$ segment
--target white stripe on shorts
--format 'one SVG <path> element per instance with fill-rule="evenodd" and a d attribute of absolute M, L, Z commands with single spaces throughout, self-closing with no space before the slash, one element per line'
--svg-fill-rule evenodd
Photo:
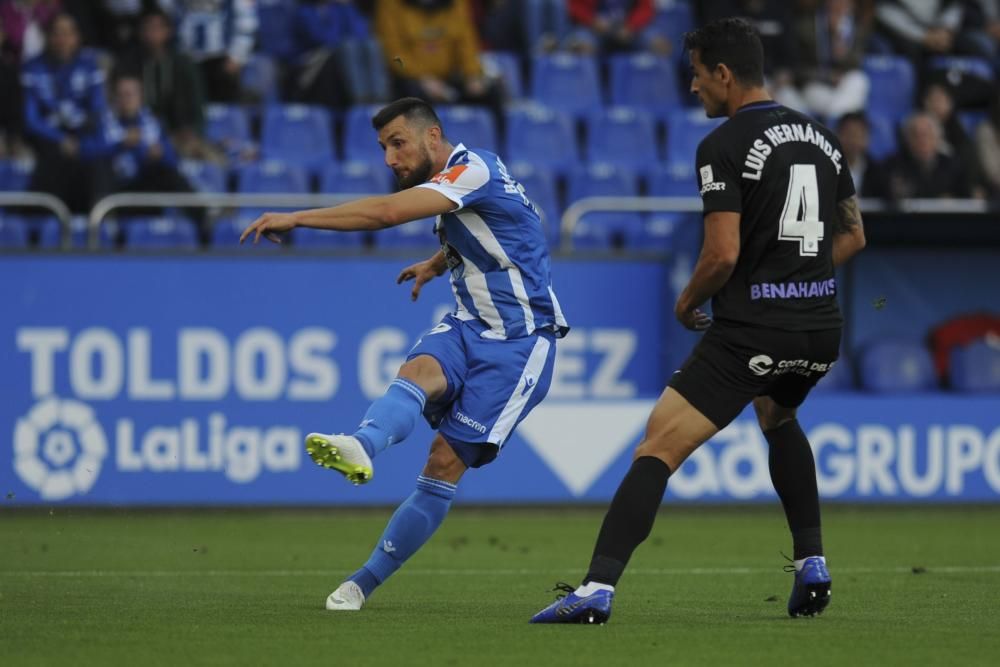
<path fill-rule="evenodd" d="M 502 446 L 502 444 L 508 437 L 541 378 L 551 344 L 547 338 L 539 336 L 534 346 L 516 387 L 496 421 L 487 438 L 488 442 Z M 532 383 L 529 386 L 529 378 Z"/>

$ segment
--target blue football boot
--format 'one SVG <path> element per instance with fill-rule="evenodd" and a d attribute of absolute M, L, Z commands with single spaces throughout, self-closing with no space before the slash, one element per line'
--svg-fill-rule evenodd
<path fill-rule="evenodd" d="M 802 568 L 795 572 L 793 586 L 788 603 L 788 612 L 791 617 L 814 616 L 822 613 L 829 603 L 831 596 L 831 578 L 824 561 L 821 557 L 813 557 L 805 559 Z"/>
<path fill-rule="evenodd" d="M 607 590 L 599 590 L 585 597 L 580 597 L 575 594 L 575 588 L 560 581 L 553 590 L 564 591 L 554 602 L 536 614 L 530 619 L 531 623 L 603 624 L 609 621 L 614 592 Z"/>

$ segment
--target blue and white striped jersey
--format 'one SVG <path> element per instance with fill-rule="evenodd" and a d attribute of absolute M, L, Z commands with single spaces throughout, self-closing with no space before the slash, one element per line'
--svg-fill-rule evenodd
<path fill-rule="evenodd" d="M 258 27 L 256 0 L 160 0 L 160 5 L 174 17 L 179 41 L 184 51 L 197 61 L 215 57 L 228 56 L 240 63 L 245 63 L 253 49 Z"/>
<path fill-rule="evenodd" d="M 563 337 L 569 329 L 551 285 L 549 253 L 538 213 L 525 194 L 522 186 L 511 177 L 506 167 L 496 154 L 481 149 L 469 150 L 459 143 L 450 156 L 445 169 L 420 186 L 440 192 L 456 204 L 457 209 L 438 218 L 437 229 L 451 272 L 451 282 L 458 306 L 455 316 L 464 321 L 477 322 L 482 326 L 481 337 L 500 340 L 523 337 L 540 330 L 550 331 L 557 337 Z"/>

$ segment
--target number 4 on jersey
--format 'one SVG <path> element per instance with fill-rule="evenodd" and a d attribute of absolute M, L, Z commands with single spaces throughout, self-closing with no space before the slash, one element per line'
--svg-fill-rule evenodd
<path fill-rule="evenodd" d="M 824 239 L 824 225 L 819 219 L 819 196 L 815 164 L 792 164 L 788 188 L 779 226 L 779 240 L 798 242 L 800 256 L 818 256 L 819 242 Z"/>

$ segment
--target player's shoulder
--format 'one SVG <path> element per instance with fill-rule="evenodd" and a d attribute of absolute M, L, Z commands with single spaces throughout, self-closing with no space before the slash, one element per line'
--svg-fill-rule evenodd
<path fill-rule="evenodd" d="M 461 145 L 451 155 L 444 168 L 430 179 L 431 183 L 461 185 L 473 189 L 477 189 L 488 183 L 493 177 L 490 165 L 492 161 L 488 159 L 490 154 L 484 151 L 469 149 Z"/>

